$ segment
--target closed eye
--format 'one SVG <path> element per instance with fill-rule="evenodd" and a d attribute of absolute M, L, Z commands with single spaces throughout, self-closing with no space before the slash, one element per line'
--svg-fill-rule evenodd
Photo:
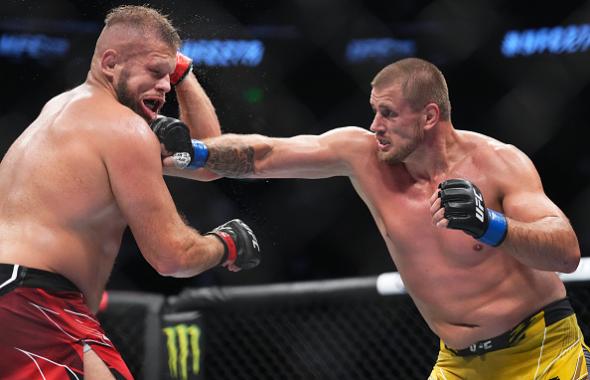
<path fill-rule="evenodd" d="M 166 74 L 164 74 L 159 70 L 150 70 L 151 73 L 154 77 L 159 78 L 164 76 Z"/>
<path fill-rule="evenodd" d="M 385 118 L 389 118 L 398 116 L 398 113 L 388 108 L 383 108 L 383 107 L 378 109 L 381 116 Z"/>

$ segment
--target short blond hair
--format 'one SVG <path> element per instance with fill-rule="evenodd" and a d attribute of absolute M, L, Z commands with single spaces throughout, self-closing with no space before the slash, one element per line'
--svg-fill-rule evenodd
<path fill-rule="evenodd" d="M 447 84 L 443 74 L 435 65 L 427 61 L 416 58 L 405 58 L 389 65 L 384 68 L 376 75 L 371 83 L 372 87 L 377 88 L 384 88 L 396 84 L 400 84 L 405 98 L 413 109 L 417 110 L 429 103 L 433 103 L 437 104 L 440 110 L 440 119 L 446 121 L 450 120 L 451 106 L 449 97 Z"/>
<path fill-rule="evenodd" d="M 139 29 L 143 35 L 147 35 L 153 33 L 169 46 L 175 50 L 179 49 L 181 42 L 178 32 L 172 24 L 168 17 L 157 10 L 146 6 L 122 5 L 109 11 L 105 19 L 105 28 L 109 28 L 115 25 L 124 25 L 135 29 Z"/>

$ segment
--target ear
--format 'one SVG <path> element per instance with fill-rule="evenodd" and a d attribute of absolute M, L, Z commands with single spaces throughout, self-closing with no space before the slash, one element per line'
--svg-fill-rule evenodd
<path fill-rule="evenodd" d="M 438 105 L 434 103 L 430 103 L 425 106 L 423 113 L 423 117 L 425 122 L 424 129 L 429 130 L 435 126 L 438 123 L 440 115 L 440 110 Z"/>
<path fill-rule="evenodd" d="M 111 49 L 107 49 L 102 54 L 100 62 L 100 66 L 101 70 L 106 77 L 112 80 L 116 73 L 116 67 L 119 59 L 119 55 L 115 50 Z"/>

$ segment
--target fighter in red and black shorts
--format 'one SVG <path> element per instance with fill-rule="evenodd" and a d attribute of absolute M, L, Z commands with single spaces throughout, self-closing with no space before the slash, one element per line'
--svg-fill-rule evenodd
<path fill-rule="evenodd" d="M 106 336 L 97 319 L 85 304 L 83 295 L 74 284 L 61 275 L 41 270 L 28 268 L 17 265 L 0 264 L 0 375 L 0 379 L 40 379 L 55 380 L 84 378 L 83 354 L 91 348 L 109 368 L 115 378 L 128 380 L 133 378 L 117 350 Z"/>

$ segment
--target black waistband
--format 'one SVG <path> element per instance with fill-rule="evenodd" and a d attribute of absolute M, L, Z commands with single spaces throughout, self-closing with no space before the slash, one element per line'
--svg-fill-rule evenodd
<path fill-rule="evenodd" d="M 544 312 L 544 317 L 545 325 L 548 326 L 575 313 L 567 297 L 554 302 L 546 306 L 539 311 L 527 318 L 510 330 L 496 337 L 476 342 L 467 348 L 459 350 L 454 350 L 447 347 L 450 351 L 459 356 L 479 355 L 516 345 L 519 342 L 525 337 L 524 332 L 532 322 L 534 317 L 542 311 Z"/>
<path fill-rule="evenodd" d="M 59 274 L 43 270 L 37 269 L 11 264 L 0 264 L 0 292 L 19 287 L 41 288 L 46 290 L 61 291 L 74 291 L 79 292 L 79 290 L 71 281 Z"/>

